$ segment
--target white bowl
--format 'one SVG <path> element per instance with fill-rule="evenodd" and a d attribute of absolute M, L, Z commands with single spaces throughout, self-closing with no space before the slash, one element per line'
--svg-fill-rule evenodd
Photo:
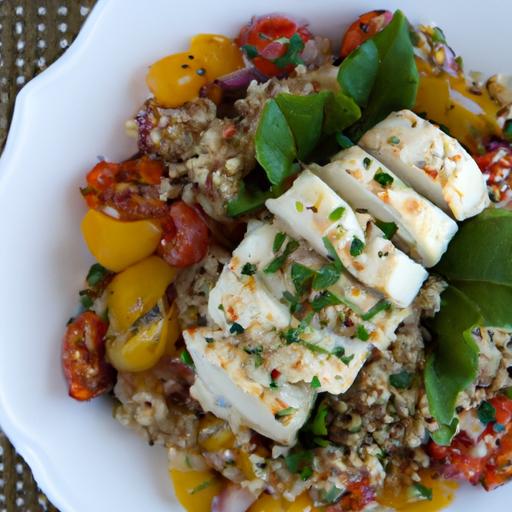
<path fill-rule="evenodd" d="M 312 30 L 338 40 L 347 24 L 359 14 L 372 8 L 402 8 L 413 22 L 436 22 L 444 29 L 452 46 L 463 55 L 467 67 L 487 72 L 512 72 L 511 54 L 508 50 L 509 21 L 512 17 L 512 3 L 500 1 L 431 0 L 427 2 L 346 0 L 260 0 L 256 2 L 187 0 L 183 2 L 167 0 L 99 0 L 76 41 L 61 59 L 24 88 L 18 97 L 9 138 L 0 163 L 0 328 L 0 424 L 22 455 L 28 461 L 40 486 L 63 512 L 138 511 L 167 512 L 180 510 L 167 475 L 165 449 L 149 446 L 113 420 L 108 399 L 82 405 L 68 398 L 60 364 L 60 345 L 66 319 L 76 311 L 77 291 L 92 260 L 80 236 L 79 223 L 86 209 L 78 191 L 87 170 L 95 163 L 98 154 L 114 160 L 129 156 L 135 149 L 134 142 L 124 135 L 124 121 L 130 117 L 147 96 L 144 77 L 147 66 L 162 55 L 186 49 L 189 37 L 203 31 L 233 35 L 251 15 L 280 11 L 310 19 Z M 450 510 L 510 510 L 507 499 L 512 501 L 512 484 L 489 494 L 480 489 L 462 488 Z"/>

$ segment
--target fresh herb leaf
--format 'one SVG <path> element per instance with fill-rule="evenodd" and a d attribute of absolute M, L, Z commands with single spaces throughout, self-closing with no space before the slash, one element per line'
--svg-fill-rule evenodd
<path fill-rule="evenodd" d="M 188 366 L 193 367 L 194 365 L 193 359 L 187 349 L 183 349 L 183 350 L 180 355 L 180 360 L 185 364 Z"/>
<path fill-rule="evenodd" d="M 285 263 L 288 256 L 298 249 L 299 245 L 298 241 L 291 239 L 287 244 L 282 254 L 273 259 L 267 266 L 264 270 L 265 273 L 274 273 L 281 269 Z"/>
<path fill-rule="evenodd" d="M 386 173 L 380 168 L 379 168 L 377 172 L 375 174 L 373 179 L 383 187 L 387 187 L 391 185 L 393 183 L 394 179 L 392 176 Z"/>
<path fill-rule="evenodd" d="M 378 314 L 383 311 L 385 311 L 391 308 L 391 303 L 390 303 L 384 299 L 382 299 L 365 313 L 361 314 L 361 318 L 366 321 L 370 320 L 371 319 Z"/>
<path fill-rule="evenodd" d="M 347 57 L 342 63 L 338 75 L 338 80 L 343 91 L 351 96 L 360 105 L 365 106 L 361 119 L 352 126 L 349 131 L 349 136 L 356 141 L 369 129 L 389 115 L 393 111 L 412 108 L 415 103 L 419 77 L 415 61 L 414 50 L 409 33 L 409 22 L 401 11 L 397 10 L 388 26 L 364 43 Z"/>
<path fill-rule="evenodd" d="M 339 220 L 343 215 L 346 209 L 342 206 L 340 206 L 332 211 L 329 215 L 329 220 L 333 221 L 334 222 Z"/>
<path fill-rule="evenodd" d="M 286 238 L 286 234 L 282 232 L 278 232 L 275 236 L 273 243 L 273 252 L 276 253 L 280 250 Z"/>
<path fill-rule="evenodd" d="M 324 246 L 325 247 L 328 254 L 328 257 L 332 260 L 338 270 L 339 268 L 340 272 L 344 267 L 332 243 L 325 235 L 322 239 Z"/>
<path fill-rule="evenodd" d="M 262 355 L 263 349 L 260 345 L 256 347 L 245 347 L 244 350 L 247 354 L 254 356 L 254 361 L 255 367 L 260 367 L 263 363 L 263 359 Z"/>
<path fill-rule="evenodd" d="M 496 421 L 496 410 L 494 406 L 490 403 L 485 401 L 479 405 L 477 412 L 478 417 L 482 424 L 487 425 L 488 423 Z"/>
<path fill-rule="evenodd" d="M 389 240 L 393 237 L 398 229 L 398 226 L 393 222 L 384 222 L 380 220 L 377 219 L 375 222 L 376 226 L 384 233 L 384 237 Z"/>
<path fill-rule="evenodd" d="M 359 324 L 356 329 L 356 337 L 362 341 L 368 341 L 370 336 L 370 335 L 364 325 L 360 324 Z"/>
<path fill-rule="evenodd" d="M 478 309 L 467 297 L 451 285 L 442 295 L 443 304 L 441 310 L 434 319 L 432 323 L 433 330 L 437 335 L 437 345 L 435 351 L 427 357 L 424 378 L 430 412 L 440 425 L 451 425 L 455 415 L 455 404 L 459 393 L 467 387 L 476 378 L 478 366 L 478 347 L 473 339 L 471 331 L 477 326 L 482 324 L 482 318 Z"/>
<path fill-rule="evenodd" d="M 312 309 L 316 312 L 318 312 L 324 308 L 329 306 L 333 306 L 338 305 L 343 303 L 336 295 L 329 291 L 325 290 L 316 296 L 311 303 Z"/>
<path fill-rule="evenodd" d="M 311 381 L 310 385 L 312 389 L 317 389 L 321 387 L 321 383 L 317 376 L 315 375 Z"/>
<path fill-rule="evenodd" d="M 309 479 L 313 474 L 313 469 L 309 466 L 305 466 L 302 470 L 300 474 L 302 480 L 305 481 Z"/>
<path fill-rule="evenodd" d="M 298 201 L 296 201 L 295 206 L 296 209 L 299 213 L 304 211 L 304 204 L 302 202 Z"/>
<path fill-rule="evenodd" d="M 314 270 L 299 263 L 293 262 L 291 269 L 291 278 L 296 290 L 297 294 L 301 295 L 306 292 L 315 276 L 315 272 Z"/>
<path fill-rule="evenodd" d="M 264 188 L 259 184 L 248 180 L 259 173 L 255 170 L 245 180 L 240 183 L 238 193 L 236 197 L 227 203 L 226 213 L 230 217 L 236 217 L 250 213 L 263 207 L 266 200 L 281 195 L 283 191 L 281 186 L 271 186 L 269 184 Z"/>
<path fill-rule="evenodd" d="M 247 44 L 241 46 L 241 48 L 244 52 L 248 59 L 251 60 L 259 55 L 257 48 L 253 45 Z"/>
<path fill-rule="evenodd" d="M 339 132 L 337 132 L 335 136 L 336 140 L 336 141 L 342 149 L 347 149 L 353 146 L 354 146 L 354 144 L 350 139 L 350 138 L 343 134 Z"/>
<path fill-rule="evenodd" d="M 305 451 L 300 451 L 289 454 L 284 458 L 286 465 L 288 469 L 291 473 L 297 473 L 301 472 L 304 467 L 312 464 L 313 458 L 313 453 L 310 449 Z"/>
<path fill-rule="evenodd" d="M 300 302 L 300 296 L 298 296 L 294 295 L 287 290 L 283 293 L 283 299 L 289 303 L 289 309 L 292 314 L 293 314 L 300 310 L 302 306 Z"/>
<path fill-rule="evenodd" d="M 212 478 L 203 482 L 189 491 L 189 495 L 193 495 L 204 490 L 210 486 L 217 480 L 216 478 Z"/>
<path fill-rule="evenodd" d="M 230 327 L 229 332 L 234 335 L 242 334 L 245 330 L 243 326 L 236 322 L 233 322 L 231 326 Z"/>
<path fill-rule="evenodd" d="M 364 249 L 365 245 L 363 241 L 354 236 L 354 237 L 351 243 L 350 250 L 350 254 L 354 257 L 361 255 Z"/>
<path fill-rule="evenodd" d="M 99 263 L 94 263 L 90 268 L 87 275 L 86 280 L 89 286 L 93 287 L 97 285 L 108 275 L 109 271 Z"/>
<path fill-rule="evenodd" d="M 416 482 L 412 484 L 411 489 L 411 493 L 414 498 L 431 501 L 433 496 L 433 492 L 431 488 L 426 487 L 420 483 Z"/>
<path fill-rule="evenodd" d="M 351 362 L 355 355 L 353 354 L 349 355 L 349 356 L 345 355 L 345 351 L 344 347 L 340 346 L 338 347 L 337 347 L 333 350 L 332 354 L 342 361 L 343 363 L 347 365 Z"/>
<path fill-rule="evenodd" d="M 314 290 L 322 290 L 334 284 L 339 280 L 341 273 L 339 269 L 334 263 L 330 263 L 320 268 L 316 273 L 314 277 L 312 286 Z"/>
<path fill-rule="evenodd" d="M 392 386 L 398 389 L 409 389 L 412 385 L 414 374 L 404 370 L 395 374 L 391 374 L 389 377 L 389 381 Z"/>
<path fill-rule="evenodd" d="M 294 95 L 286 93 L 282 93 L 276 96 L 275 100 L 284 116 L 293 135 L 297 152 L 297 158 L 300 160 L 305 160 L 316 146 L 321 136 L 324 119 L 324 107 L 328 94 L 326 92 L 304 96 Z"/>
<path fill-rule="evenodd" d="M 79 292 L 80 302 L 83 308 L 87 310 L 91 309 L 94 303 L 94 299 L 90 296 L 91 292 L 90 290 L 82 290 L 80 291 Z"/>
<path fill-rule="evenodd" d="M 305 347 L 312 352 L 317 353 L 328 355 L 330 356 L 331 354 L 329 351 L 319 345 L 305 341 L 301 340 L 301 344 Z"/>
<path fill-rule="evenodd" d="M 295 172 L 293 164 L 297 154 L 293 133 L 288 123 L 286 118 L 275 99 L 269 99 L 264 106 L 255 135 L 255 142 L 256 158 L 265 171 L 270 182 L 274 185 L 278 185 Z"/>
<path fill-rule="evenodd" d="M 242 268 L 241 273 L 243 275 L 251 276 L 255 274 L 257 270 L 257 266 L 254 264 L 248 262 L 244 264 Z"/>
<path fill-rule="evenodd" d="M 304 64 L 304 62 L 300 56 L 300 54 L 304 48 L 304 42 L 298 33 L 294 33 L 288 42 L 286 53 L 282 56 L 277 58 L 273 62 L 278 68 L 282 69 L 290 65 L 295 65 Z"/>
<path fill-rule="evenodd" d="M 319 436 L 326 436 L 328 433 L 326 422 L 328 413 L 328 408 L 325 403 L 321 403 L 317 410 L 312 423 L 311 428 L 314 435 Z"/>
<path fill-rule="evenodd" d="M 328 93 L 325 103 L 323 132 L 328 135 L 337 134 L 354 124 L 361 116 L 361 110 L 355 101 L 349 96 L 340 91 L 333 93 Z"/>
<path fill-rule="evenodd" d="M 292 407 L 288 407 L 278 411 L 275 413 L 275 417 L 278 418 L 285 417 L 294 414 L 297 410 L 296 408 Z"/>

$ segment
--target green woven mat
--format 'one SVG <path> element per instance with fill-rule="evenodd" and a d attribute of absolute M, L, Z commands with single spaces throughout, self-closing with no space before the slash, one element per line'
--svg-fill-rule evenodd
<path fill-rule="evenodd" d="M 0 149 L 4 145 L 17 92 L 32 78 L 44 69 L 63 53 L 76 36 L 95 0 L 0 0 Z M 39 490 L 28 467 L 0 430 L 0 512 L 38 512 L 42 510 L 57 511 Z"/>

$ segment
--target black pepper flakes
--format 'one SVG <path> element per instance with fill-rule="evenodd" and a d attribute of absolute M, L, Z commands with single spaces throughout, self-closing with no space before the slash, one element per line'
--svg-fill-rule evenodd
<path fill-rule="evenodd" d="M 195 59 L 194 58 L 194 56 L 192 55 L 188 55 L 188 59 L 191 60 Z"/>
<path fill-rule="evenodd" d="M 181 68 L 185 69 L 189 68 L 189 65 L 187 64 L 183 64 L 182 63 Z"/>

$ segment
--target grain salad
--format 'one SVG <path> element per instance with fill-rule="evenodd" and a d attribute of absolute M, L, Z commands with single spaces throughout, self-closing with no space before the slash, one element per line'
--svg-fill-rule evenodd
<path fill-rule="evenodd" d="M 118 423 L 137 432 L 156 450 L 166 449 L 176 496 L 187 511 L 260 512 L 412 510 L 439 510 L 450 504 L 459 481 L 492 490 L 512 479 L 512 215 L 509 208 L 512 160 L 512 80 L 501 73 L 482 81 L 480 75 L 467 74 L 439 26 L 412 25 L 401 11 L 376 10 L 361 15 L 346 29 L 339 49 L 298 19 L 277 13 L 252 18 L 234 39 L 213 33 L 193 36 L 188 51 L 165 56 L 150 66 L 145 79 L 151 95 L 126 123 L 127 136 L 137 139 L 138 153 L 121 162 L 99 161 L 88 173 L 81 193 L 89 208 L 80 226 L 86 243 L 95 260 L 79 293 L 80 309 L 67 325 L 62 348 L 62 363 L 70 397 L 83 402 L 106 394 Z"/>

